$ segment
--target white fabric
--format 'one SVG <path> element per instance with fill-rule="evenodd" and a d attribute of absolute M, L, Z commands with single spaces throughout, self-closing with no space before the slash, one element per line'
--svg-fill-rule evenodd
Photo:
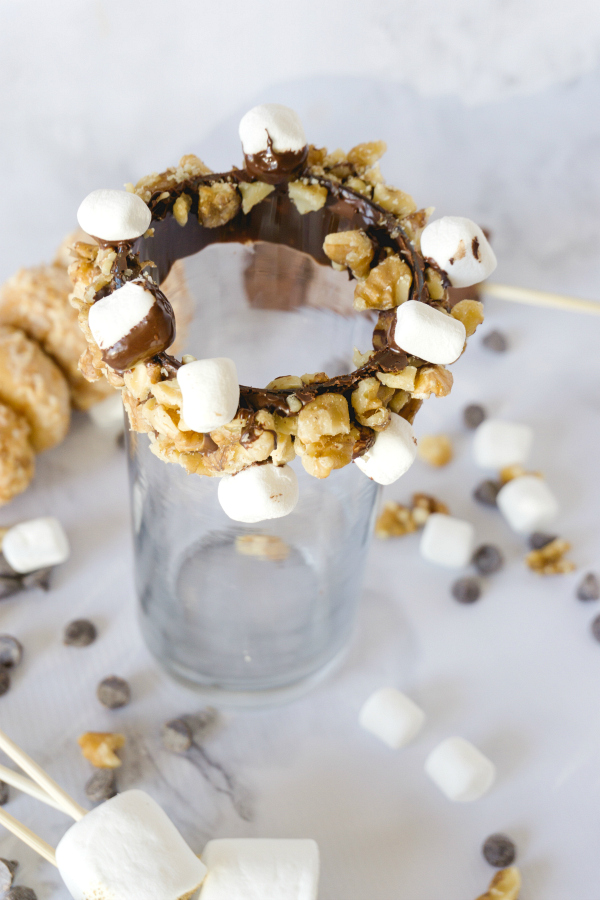
<path fill-rule="evenodd" d="M 316 900 L 319 880 L 319 849 L 315 841 L 310 839 L 217 839 L 209 841 L 202 854 L 202 859 L 208 870 L 200 895 L 200 900 Z"/>
<path fill-rule="evenodd" d="M 420 543 L 420 551 L 422 556 L 429 561 L 446 567 L 455 568 L 465 567 L 470 561 L 473 551 L 475 531 L 472 523 L 447 515 L 435 513 L 428 517 L 423 530 Z"/>
<path fill-rule="evenodd" d="M 70 545 L 66 534 L 60 522 L 54 517 L 43 517 L 22 522 L 14 526 L 5 534 L 1 544 L 2 553 L 9 564 L 15 571 L 24 574 L 43 568 L 60 564 L 66 561 L 70 554 Z"/>
<path fill-rule="evenodd" d="M 510 465 L 523 465 L 529 458 L 534 438 L 533 430 L 529 425 L 495 419 L 487 419 L 476 429 L 473 441 L 473 454 L 476 464 L 482 468 L 499 470 Z"/>
<path fill-rule="evenodd" d="M 292 151 L 296 152 L 302 150 L 306 146 L 307 142 L 302 123 L 296 112 L 288 107 L 273 103 L 268 103 L 254 107 L 245 114 L 239 125 L 239 135 L 245 153 L 250 155 L 259 153 L 268 149 L 268 137 L 272 142 L 273 149 L 278 152 Z"/>
<path fill-rule="evenodd" d="M 107 189 L 100 189 L 92 192 L 81 202 L 77 214 L 78 224 L 88 234 L 105 241 L 117 241 L 132 240 L 144 234 L 151 224 L 151 213 L 149 208 L 140 197 L 127 191 Z"/>
<path fill-rule="evenodd" d="M 499 509 L 513 530 L 521 534 L 528 534 L 552 524 L 559 515 L 559 504 L 545 480 L 535 475 L 526 475 L 511 480 L 498 492 L 497 501 Z"/>
<path fill-rule="evenodd" d="M 97 301 L 91 307 L 89 313 L 89 325 L 94 339 L 100 348 L 106 350 L 113 346 L 124 337 L 148 315 L 155 301 L 154 295 L 140 284 L 133 282 L 128 282 L 120 288 Z"/>
<path fill-rule="evenodd" d="M 268 464 L 252 466 L 235 475 L 226 475 L 220 479 L 218 490 L 219 501 L 226 514 L 233 520 L 248 523 L 253 523 L 289 515 L 295 507 L 298 501 L 299 493 L 297 477 L 293 469 L 289 465 L 279 466 Z"/>
<path fill-rule="evenodd" d="M 495 255 L 481 228 L 474 222 L 467 218 L 447 215 L 428 224 L 421 235 L 421 251 L 425 257 L 430 257 L 445 271 L 454 287 L 460 288 L 474 285 L 488 278 L 496 268 L 497 262 Z"/>
<path fill-rule="evenodd" d="M 186 425 L 196 432 L 205 433 L 229 423 L 235 417 L 239 403 L 240 389 L 235 362 L 228 358 L 199 359 L 184 365 L 178 370 L 177 379 L 182 392 L 182 415 Z"/>
<path fill-rule="evenodd" d="M 437 786 L 450 800 L 464 802 L 477 800 L 489 791 L 495 780 L 496 769 L 493 763 L 468 741 L 460 737 L 451 737 L 441 742 L 428 756 L 425 763 L 425 772 Z"/>
<path fill-rule="evenodd" d="M 461 321 L 422 302 L 413 300 L 404 302 L 397 310 L 394 331 L 394 340 L 405 352 L 419 357 L 431 363 L 444 365 L 455 362 L 462 353 L 466 338 L 466 329 Z"/>
<path fill-rule="evenodd" d="M 391 413 L 391 419 L 387 428 L 377 434 L 374 444 L 366 453 L 356 459 L 355 463 L 362 472 L 377 483 L 384 485 L 388 485 L 398 480 L 412 466 L 417 454 L 417 446 L 412 426 L 404 419 L 395 413 Z"/>
<path fill-rule="evenodd" d="M 384 687 L 374 692 L 367 700 L 361 709 L 359 716 L 359 722 L 362 727 L 376 736 L 393 749 L 399 749 L 410 743 L 420 731 L 425 721 L 425 713 L 407 696 L 395 688 L 391 687 Z"/>

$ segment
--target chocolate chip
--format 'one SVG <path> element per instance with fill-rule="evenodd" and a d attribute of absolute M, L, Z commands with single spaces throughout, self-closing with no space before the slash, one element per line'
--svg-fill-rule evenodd
<path fill-rule="evenodd" d="M 8 599 L 10 597 L 20 592 L 22 589 L 21 579 L 12 575 L 0 575 L 0 600 Z"/>
<path fill-rule="evenodd" d="M 482 849 L 483 856 L 490 865 L 499 868 L 504 868 L 512 865 L 516 857 L 516 848 L 514 842 L 504 834 L 492 834 L 484 843 Z"/>
<path fill-rule="evenodd" d="M 486 419 L 486 411 L 480 404 L 470 404 L 463 410 L 463 418 L 465 426 L 470 429 L 475 429 Z"/>
<path fill-rule="evenodd" d="M 2 781 L 0 781 L 0 806 L 4 806 L 9 800 L 9 785 Z"/>
<path fill-rule="evenodd" d="M 184 753 L 192 747 L 193 739 L 193 731 L 189 723 L 182 718 L 178 718 L 170 721 L 165 724 L 162 729 L 162 738 L 165 748 L 171 752 L 178 753 Z"/>
<path fill-rule="evenodd" d="M 495 330 L 483 337 L 482 342 L 485 347 L 493 352 L 500 353 L 506 352 L 508 348 L 508 341 L 505 335 L 501 331 Z"/>
<path fill-rule="evenodd" d="M 110 676 L 102 681 L 98 686 L 97 691 L 97 696 L 102 705 L 110 709 L 117 709 L 125 706 L 131 701 L 131 690 L 129 684 L 123 679 L 116 676 Z"/>
<path fill-rule="evenodd" d="M 556 539 L 557 536 L 541 532 L 533 532 L 528 539 L 528 543 L 531 550 L 537 550 L 541 549 Z"/>
<path fill-rule="evenodd" d="M 27 887 L 18 886 L 16 887 L 12 887 L 5 895 L 4 900 L 37 900 L 37 895 L 33 890 Z"/>
<path fill-rule="evenodd" d="M 50 588 L 51 579 L 54 567 L 47 567 L 22 576 L 21 577 L 21 584 L 23 589 L 26 590 L 38 588 L 48 591 Z"/>
<path fill-rule="evenodd" d="M 0 895 L 4 897 L 4 892 L 8 891 L 13 882 L 15 872 L 18 867 L 18 862 L 16 861 L 8 860 L 0 858 Z"/>
<path fill-rule="evenodd" d="M 85 792 L 87 797 L 91 802 L 100 803 L 110 799 L 117 794 L 116 779 L 116 774 L 114 769 L 101 769 L 94 773 L 85 785 Z"/>
<path fill-rule="evenodd" d="M 81 619 L 73 621 L 66 626 L 63 637 L 63 643 L 68 646 L 83 647 L 89 646 L 96 640 L 97 634 L 97 630 L 93 623 L 88 620 Z"/>
<path fill-rule="evenodd" d="M 579 600 L 584 601 L 592 601 L 600 599 L 600 582 L 596 574 L 589 572 L 583 579 L 577 588 L 576 595 Z"/>
<path fill-rule="evenodd" d="M 480 585 L 476 578 L 470 577 L 463 577 L 454 582 L 451 588 L 452 596 L 459 602 L 465 604 L 469 604 L 477 601 L 481 594 L 481 590 Z"/>
<path fill-rule="evenodd" d="M 591 629 L 593 636 L 596 640 L 600 642 L 600 614 L 591 622 Z"/>
<path fill-rule="evenodd" d="M 22 659 L 23 653 L 23 648 L 21 644 L 15 637 L 3 633 L 0 637 L 0 666 L 7 668 L 13 668 L 19 665 Z"/>
<path fill-rule="evenodd" d="M 503 557 L 499 549 L 493 545 L 481 545 L 475 552 L 473 556 L 472 561 L 479 574 L 484 575 L 488 575 L 493 574 L 501 569 L 504 563 Z"/>
<path fill-rule="evenodd" d="M 10 688 L 11 682 L 9 672 L 4 668 L 0 668 L 0 696 L 4 695 Z"/>
<path fill-rule="evenodd" d="M 490 506 L 497 506 L 497 496 L 501 488 L 500 484 L 491 480 L 485 480 L 476 487 L 473 493 L 474 499 L 480 503 Z"/>

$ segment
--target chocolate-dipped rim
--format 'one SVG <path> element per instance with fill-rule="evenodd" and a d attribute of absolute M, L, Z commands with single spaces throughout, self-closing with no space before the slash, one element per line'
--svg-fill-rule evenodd
<path fill-rule="evenodd" d="M 330 266 L 331 260 L 324 254 L 323 243 L 328 234 L 362 229 L 372 241 L 374 251 L 371 269 L 386 259 L 389 251 L 400 256 L 413 274 L 408 298 L 448 309 L 447 304 L 430 299 L 424 274 L 427 263 L 413 245 L 397 218 L 372 200 L 340 182 L 312 174 L 309 167 L 298 174 L 306 183 L 326 187 L 328 197 L 322 209 L 300 214 L 288 193 L 288 182 L 273 185 L 274 190 L 245 214 L 240 210 L 226 224 L 211 228 L 201 224 L 198 218 L 199 190 L 204 185 L 249 183 L 266 180 L 264 170 L 258 178 L 247 170 L 235 168 L 229 172 L 194 176 L 176 184 L 166 176 L 152 185 L 152 194 L 148 203 L 153 218 L 149 231 L 135 242 L 102 242 L 102 246 L 111 246 L 117 254 L 111 270 L 111 282 L 95 295 L 96 300 L 136 277 L 148 266 L 152 266 L 158 283 L 163 283 L 175 261 L 194 255 L 210 245 L 217 243 L 252 243 L 260 241 L 284 245 L 308 255 L 319 264 Z M 367 363 L 350 373 L 294 389 L 264 389 L 240 385 L 240 408 L 254 411 L 264 409 L 282 416 L 294 415 L 286 401 L 292 394 L 304 405 L 320 394 L 331 392 L 346 394 L 354 389 L 360 380 L 378 373 L 399 373 L 409 364 L 424 365 L 425 361 L 409 356 L 393 341 L 394 308 L 380 312 L 373 334 L 374 353 Z M 173 205 L 183 193 L 191 200 L 186 225 L 180 225 L 173 215 Z M 172 376 L 182 363 L 162 352 L 155 357 Z"/>

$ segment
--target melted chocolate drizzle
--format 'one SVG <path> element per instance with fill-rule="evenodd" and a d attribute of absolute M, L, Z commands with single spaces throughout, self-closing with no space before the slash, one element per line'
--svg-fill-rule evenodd
<path fill-rule="evenodd" d="M 249 175 L 266 183 L 275 185 L 288 182 L 297 176 L 304 168 L 308 155 L 308 144 L 298 151 L 287 151 L 279 152 L 274 149 L 271 137 L 267 132 L 267 149 L 256 154 L 244 154 L 245 162 L 245 168 Z"/>

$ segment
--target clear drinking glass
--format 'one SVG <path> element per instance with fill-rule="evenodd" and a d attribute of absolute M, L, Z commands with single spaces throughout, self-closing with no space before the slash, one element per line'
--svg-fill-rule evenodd
<path fill-rule="evenodd" d="M 343 651 L 352 632 L 379 489 L 352 464 L 321 480 L 306 474 L 297 458 L 292 464 L 299 478 L 300 500 L 291 516 L 250 525 L 233 522 L 223 512 L 217 500 L 218 479 L 189 475 L 178 465 L 164 463 L 150 452 L 147 435 L 129 433 L 129 462 L 134 534 L 136 582 L 142 630 L 150 651 L 171 674 L 206 693 L 215 701 L 249 705 L 290 696 L 310 686 L 327 671 Z M 165 290 L 176 308 L 179 335 L 177 349 L 201 357 L 229 356 L 236 361 L 241 384 L 264 386 L 278 375 L 323 371 L 332 376 L 352 370 L 352 347 L 368 348 L 374 322 L 352 312 L 353 287 L 345 275 L 318 265 L 305 255 L 281 246 L 260 243 L 253 245 L 214 245 L 176 264 Z"/>

